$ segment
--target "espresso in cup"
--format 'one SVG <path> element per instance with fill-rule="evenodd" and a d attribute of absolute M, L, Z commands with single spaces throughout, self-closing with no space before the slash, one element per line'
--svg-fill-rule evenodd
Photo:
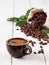
<path fill-rule="evenodd" d="M 32 50 L 30 46 L 28 44 L 30 43 L 28 41 L 22 38 L 11 38 L 13 39 L 9 39 L 7 42 L 7 47 L 8 51 L 12 57 L 16 58 L 20 58 L 24 56 L 32 53 Z M 27 52 L 28 51 L 30 52 Z"/>

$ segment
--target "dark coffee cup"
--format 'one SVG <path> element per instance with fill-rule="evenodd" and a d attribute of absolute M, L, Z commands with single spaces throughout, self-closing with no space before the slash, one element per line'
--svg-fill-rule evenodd
<path fill-rule="evenodd" d="M 28 44 L 30 43 L 28 41 L 22 38 L 13 38 L 8 40 L 6 45 L 7 45 L 8 52 L 9 52 L 12 57 L 16 58 L 20 58 L 26 55 L 28 55 L 32 53 L 32 50 L 30 46 Z"/>

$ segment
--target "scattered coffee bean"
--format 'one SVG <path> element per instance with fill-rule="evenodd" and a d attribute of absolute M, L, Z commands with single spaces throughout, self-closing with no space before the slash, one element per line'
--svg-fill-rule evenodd
<path fill-rule="evenodd" d="M 41 50 L 39 50 L 38 53 L 39 55 L 41 52 Z"/>
<path fill-rule="evenodd" d="M 34 54 L 37 54 L 35 51 Z"/>
<path fill-rule="evenodd" d="M 47 45 L 47 43 L 43 43 L 42 45 Z"/>
<path fill-rule="evenodd" d="M 42 49 L 41 48 L 41 53 L 45 54 L 44 53 L 44 50 Z"/>
<path fill-rule="evenodd" d="M 33 42 L 32 45 L 33 46 L 34 46 Z"/>
<path fill-rule="evenodd" d="M 20 29 L 15 29 L 18 30 Z"/>
<path fill-rule="evenodd" d="M 40 53 L 44 54 L 44 50 L 42 49 L 38 51 L 39 55 Z"/>
<path fill-rule="evenodd" d="M 40 41 L 41 41 L 41 38 L 37 39 Z"/>
<path fill-rule="evenodd" d="M 36 42 L 32 42 L 35 44 L 36 44 Z"/>
<path fill-rule="evenodd" d="M 47 43 L 43 43 L 43 42 L 42 40 L 39 44 L 43 45 L 47 45 Z"/>
<path fill-rule="evenodd" d="M 34 42 L 31 40 L 28 42 L 32 44 L 33 47 L 35 43 L 36 45 L 36 42 Z"/>
<path fill-rule="evenodd" d="M 40 48 L 43 48 L 41 45 Z"/>
<path fill-rule="evenodd" d="M 43 44 L 43 41 L 42 41 L 38 44 Z"/>

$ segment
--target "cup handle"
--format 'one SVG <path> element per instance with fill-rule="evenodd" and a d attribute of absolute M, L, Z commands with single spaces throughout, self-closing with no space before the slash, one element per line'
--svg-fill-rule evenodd
<path fill-rule="evenodd" d="M 32 53 L 32 49 L 29 45 L 25 45 L 27 46 L 24 48 L 24 55 L 28 55 Z"/>

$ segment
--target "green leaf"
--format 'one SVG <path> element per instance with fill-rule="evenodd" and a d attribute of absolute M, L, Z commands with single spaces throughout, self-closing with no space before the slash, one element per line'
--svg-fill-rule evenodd
<path fill-rule="evenodd" d="M 28 10 L 27 9 L 26 16 L 28 19 L 29 14 L 32 9 L 35 9 L 33 8 L 32 8 Z"/>
<path fill-rule="evenodd" d="M 21 17 L 20 15 L 19 21 L 23 21 L 21 20 L 25 21 L 27 20 L 27 19 L 26 15 L 22 15 Z"/>
<path fill-rule="evenodd" d="M 42 29 L 42 33 L 43 32 L 47 34 L 49 33 L 49 30 L 47 29 Z"/>
<path fill-rule="evenodd" d="M 27 18 L 28 18 L 30 11 L 29 9 L 26 14 Z"/>
<path fill-rule="evenodd" d="M 8 18 L 7 21 L 15 22 L 19 21 L 19 18 L 13 17 L 12 18 Z"/>
<path fill-rule="evenodd" d="M 20 21 L 16 23 L 16 26 L 20 26 L 27 23 L 27 21 Z"/>
<path fill-rule="evenodd" d="M 26 15 L 23 15 L 19 17 L 21 18 L 16 17 L 8 18 L 7 21 L 15 22 L 22 21 L 27 21 L 28 16 L 30 12 L 30 10 L 35 9 L 33 8 L 29 9 L 26 13 Z"/>

